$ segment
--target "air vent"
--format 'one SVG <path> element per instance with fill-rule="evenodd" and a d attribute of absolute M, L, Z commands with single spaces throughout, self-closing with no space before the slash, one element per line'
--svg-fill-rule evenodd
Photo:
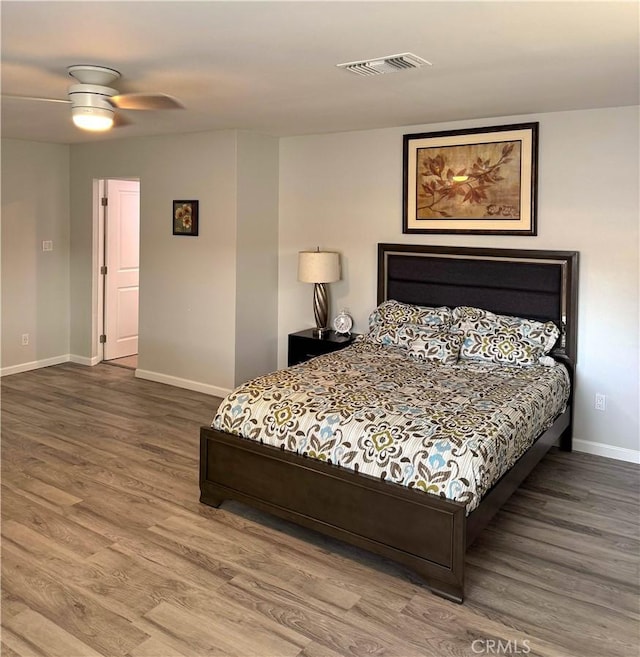
<path fill-rule="evenodd" d="M 362 76 L 378 75 L 388 73 L 397 72 L 402 70 L 419 68 L 424 65 L 431 66 L 431 63 L 411 53 L 402 53 L 371 60 L 367 60 L 337 64 L 338 67 Z"/>

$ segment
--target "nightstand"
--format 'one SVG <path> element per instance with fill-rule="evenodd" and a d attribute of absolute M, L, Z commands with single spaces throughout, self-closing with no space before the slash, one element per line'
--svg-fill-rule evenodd
<path fill-rule="evenodd" d="M 332 330 L 328 332 L 326 336 L 322 338 L 314 337 L 313 333 L 314 329 L 308 329 L 288 335 L 288 365 L 290 366 L 304 362 L 314 357 L 339 350 L 349 345 L 354 341 L 358 334 L 342 335 L 337 334 Z"/>

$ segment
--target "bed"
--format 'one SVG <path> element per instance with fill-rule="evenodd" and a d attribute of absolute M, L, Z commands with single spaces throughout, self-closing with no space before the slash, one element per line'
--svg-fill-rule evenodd
<path fill-rule="evenodd" d="M 497 475 L 497 480 L 471 494 L 445 495 L 443 489 L 426 492 L 414 480 L 401 482 L 405 475 L 386 467 L 382 478 L 379 471 L 344 467 L 335 456 L 326 460 L 305 457 L 291 440 L 299 427 L 291 427 L 291 436 L 281 435 L 282 443 L 274 442 L 266 422 L 254 421 L 251 439 L 236 435 L 231 421 L 216 420 L 218 428 L 201 427 L 200 481 L 201 502 L 218 507 L 225 499 L 234 499 L 396 561 L 418 573 L 435 593 L 460 603 L 463 599 L 465 550 L 554 443 L 570 451 L 573 406 L 570 392 L 536 434 Z M 550 375 L 558 368 L 574 385 L 577 340 L 577 281 L 578 253 L 570 251 L 552 251 L 435 247 L 389 244 L 378 244 L 378 303 L 449 309 L 476 307 L 501 316 L 516 316 L 557 326 L 551 355 L 563 367 L 530 369 L 532 379 L 559 381 Z M 298 375 L 297 389 L 305 377 L 318 386 L 325 368 L 354 371 L 358 363 L 373 363 L 381 347 L 362 339 L 342 352 L 320 357 L 310 364 L 297 366 L 289 372 L 269 375 L 282 387 L 281 377 Z M 398 378 L 399 366 L 393 347 L 384 350 L 389 377 L 380 380 L 380 390 Z M 484 377 L 495 376 L 490 365 L 471 363 Z M 440 403 L 449 403 L 456 396 L 448 393 L 440 396 Z M 398 410 L 392 404 L 393 393 L 388 392 L 389 414 Z M 472 385 L 473 377 L 462 367 Z M 252 384 L 256 388 L 271 381 Z"/>

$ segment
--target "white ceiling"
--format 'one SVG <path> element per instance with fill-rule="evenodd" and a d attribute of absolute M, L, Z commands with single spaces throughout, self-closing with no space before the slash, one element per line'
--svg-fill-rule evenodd
<path fill-rule="evenodd" d="M 98 64 L 118 69 L 123 77 L 114 85 L 121 91 L 165 92 L 181 99 L 186 110 L 125 113 L 135 123 L 98 136 L 77 130 L 71 122 L 69 105 L 2 99 L 2 137 L 64 143 L 218 129 L 244 129 L 279 136 L 355 130 L 554 111 L 639 104 L 639 5 L 637 1 L 504 2 L 480 1 L 292 1 L 108 1 L 1 1 L 2 93 L 65 99 L 70 82 L 65 67 L 75 64 Z M 335 67 L 338 63 L 411 52 L 433 63 L 433 67 L 362 78 Z"/>

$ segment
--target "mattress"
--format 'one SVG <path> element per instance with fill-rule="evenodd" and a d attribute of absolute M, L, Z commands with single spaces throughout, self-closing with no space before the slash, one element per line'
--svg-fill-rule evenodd
<path fill-rule="evenodd" d="M 417 360 L 401 348 L 360 340 L 345 349 L 249 381 L 232 392 L 221 402 L 212 424 L 215 429 L 280 448 L 462 503 L 469 514 L 497 481 L 566 408 L 570 387 L 568 373 L 562 365 L 517 367 L 470 360 L 447 366 Z"/>

